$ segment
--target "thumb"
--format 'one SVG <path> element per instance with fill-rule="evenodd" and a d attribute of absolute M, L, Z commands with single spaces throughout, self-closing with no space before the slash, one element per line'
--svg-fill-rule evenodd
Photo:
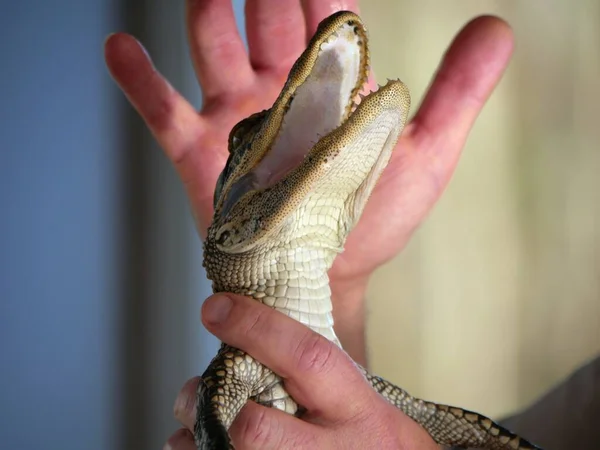
<path fill-rule="evenodd" d="M 282 450 L 286 449 L 303 450 L 311 450 L 317 448 L 332 448 L 326 444 L 328 436 L 322 428 L 299 419 L 282 411 L 266 407 L 253 402 L 249 401 L 235 420 L 229 430 L 235 448 L 246 450 Z"/>
<path fill-rule="evenodd" d="M 295 320 L 254 300 L 242 296 L 218 294 L 207 299 L 202 308 L 203 322 L 209 331 L 228 344 L 241 349 L 268 367 L 284 379 L 286 389 L 296 402 L 303 406 L 313 415 L 317 411 L 320 419 L 333 422 L 343 422 L 355 417 L 364 411 L 365 404 L 369 404 L 378 395 L 370 386 L 356 365 L 345 352 L 329 340 Z"/>

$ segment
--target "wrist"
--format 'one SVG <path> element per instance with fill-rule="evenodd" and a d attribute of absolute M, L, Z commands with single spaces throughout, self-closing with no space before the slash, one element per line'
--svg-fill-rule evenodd
<path fill-rule="evenodd" d="M 333 306 L 334 328 L 339 339 L 344 349 L 352 358 L 355 361 L 364 367 L 367 367 L 366 327 L 366 292 L 369 276 L 352 278 L 351 280 L 331 280 L 332 302 Z"/>

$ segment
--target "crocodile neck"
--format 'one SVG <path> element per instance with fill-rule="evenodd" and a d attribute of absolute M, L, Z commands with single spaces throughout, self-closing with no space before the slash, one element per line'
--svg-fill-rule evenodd
<path fill-rule="evenodd" d="M 219 257 L 213 258 L 205 264 L 208 278 L 213 280 L 213 292 L 231 292 L 251 297 L 272 308 L 295 319 L 339 345 L 340 343 L 333 328 L 331 293 L 327 271 L 331 266 L 336 252 L 326 248 L 300 246 L 295 242 L 291 242 L 287 245 L 258 252 L 253 255 L 235 255 L 219 253 Z M 224 267 L 236 267 L 235 273 L 228 277 L 223 277 Z"/>

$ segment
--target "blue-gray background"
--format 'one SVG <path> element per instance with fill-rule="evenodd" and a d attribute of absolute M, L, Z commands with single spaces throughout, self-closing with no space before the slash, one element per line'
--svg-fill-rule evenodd
<path fill-rule="evenodd" d="M 102 44 L 107 33 L 123 29 L 139 37 L 150 51 L 159 69 L 198 107 L 201 97 L 188 58 L 183 25 L 184 0 L 34 0 L 2 2 L 0 25 L 0 449 L 39 449 L 142 450 L 159 448 L 177 425 L 171 415 L 173 400 L 184 381 L 203 369 L 218 343 L 199 326 L 198 309 L 209 291 L 201 267 L 201 248 L 179 180 L 146 129 L 110 79 L 103 63 Z M 600 59 L 600 1 L 589 0 L 573 3 L 543 0 L 520 2 L 470 1 L 452 2 L 362 1 L 362 14 L 372 33 L 371 50 L 380 79 L 401 77 L 410 87 L 417 106 L 443 51 L 455 32 L 475 15 L 496 13 L 512 23 L 517 45 L 509 70 L 477 121 L 448 190 L 403 253 L 374 276 L 369 293 L 369 350 L 372 369 L 421 397 L 501 416 L 523 407 L 600 351 L 600 204 L 599 99 Z M 234 0 L 237 15 L 241 17 L 241 0 Z M 403 357 L 390 359 L 390 348 Z"/>
<path fill-rule="evenodd" d="M 195 232 L 183 191 L 171 167 L 111 80 L 104 65 L 102 47 L 106 34 L 122 29 L 139 35 L 152 53 L 159 69 L 197 106 L 201 96 L 188 60 L 183 23 L 183 2 L 95 0 L 34 0 L 26 2 L 2 2 L 0 21 L 0 358 L 0 447 L 15 449 L 158 449 L 177 425 L 171 415 L 173 399 L 185 380 L 201 371 L 216 347 L 216 341 L 203 330 L 199 322 L 199 305 L 209 291 L 201 266 L 201 243 Z M 240 14 L 242 1 L 235 1 L 236 11 Z"/>

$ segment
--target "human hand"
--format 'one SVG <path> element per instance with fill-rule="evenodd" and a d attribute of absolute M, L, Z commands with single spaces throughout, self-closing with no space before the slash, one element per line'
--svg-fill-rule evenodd
<path fill-rule="evenodd" d="M 231 2 L 222 0 L 187 0 L 187 26 L 192 59 L 203 93 L 203 107 L 199 113 L 158 73 L 140 44 L 131 35 L 114 34 L 106 41 L 105 56 L 111 74 L 142 117 L 176 168 L 185 185 L 200 232 L 204 237 L 213 213 L 212 199 L 216 180 L 227 159 L 227 140 L 229 131 L 235 123 L 255 112 L 270 107 L 280 90 L 291 66 L 322 19 L 339 9 L 358 10 L 356 0 L 329 1 L 319 0 L 248 0 L 246 4 L 246 25 L 249 53 L 245 49 L 236 27 Z M 512 31 L 503 21 L 491 17 L 481 17 L 466 25 L 456 38 L 445 56 L 420 108 L 405 129 L 388 166 L 374 190 L 361 219 L 347 240 L 344 252 L 337 257 L 330 272 L 336 331 L 341 341 L 357 360 L 364 363 L 362 330 L 364 326 L 363 303 L 367 280 L 374 269 L 397 254 L 442 193 L 450 178 L 473 122 L 505 69 L 512 52 Z M 370 76 L 370 86 L 374 87 L 374 79 Z"/>
<path fill-rule="evenodd" d="M 217 294 L 203 304 L 202 317 L 204 325 L 221 340 L 246 352 L 281 376 L 285 381 L 285 388 L 292 397 L 307 410 L 301 420 L 278 410 L 268 408 L 249 401 L 238 416 L 229 431 L 236 449 L 352 449 L 396 449 L 431 450 L 439 448 L 422 428 L 376 393 L 347 354 L 330 341 L 296 321 L 254 300 L 240 296 Z M 196 415 L 196 393 L 199 377 L 187 381 L 175 403 L 175 417 L 185 426 L 171 437 L 164 448 L 173 450 L 195 450 L 192 432 Z"/>

